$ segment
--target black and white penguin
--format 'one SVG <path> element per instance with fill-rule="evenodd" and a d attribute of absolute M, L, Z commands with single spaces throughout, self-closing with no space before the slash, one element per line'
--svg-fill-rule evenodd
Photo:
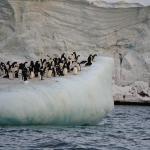
<path fill-rule="evenodd" d="M 71 61 L 68 61 L 67 64 L 67 69 L 69 73 L 71 70 L 70 71 L 71 67 L 70 69 L 71 65 Z"/>
<path fill-rule="evenodd" d="M 78 71 L 81 71 L 81 67 L 80 63 L 77 63 L 76 66 Z"/>
<path fill-rule="evenodd" d="M 63 70 L 60 65 L 57 65 L 56 67 L 56 71 L 58 76 L 63 76 Z"/>
<path fill-rule="evenodd" d="M 90 54 L 87 60 L 87 64 L 86 62 L 85 66 L 89 66 L 92 65 L 92 55 Z"/>
<path fill-rule="evenodd" d="M 9 60 L 6 64 L 5 66 L 4 64 L 5 76 L 2 78 L 9 78 L 9 72 L 11 68 L 10 62 Z"/>
<path fill-rule="evenodd" d="M 19 77 L 19 66 L 17 62 L 15 65 L 14 63 L 14 77 L 17 78 Z"/>
<path fill-rule="evenodd" d="M 24 81 L 27 81 L 28 77 L 28 71 L 26 66 L 25 65 L 22 71 L 22 77 Z"/>
<path fill-rule="evenodd" d="M 4 70 L 1 62 L 0 65 L 0 76 L 2 76 L 4 72 Z"/>
<path fill-rule="evenodd" d="M 44 77 L 45 69 L 43 66 L 41 66 L 40 71 L 40 79 L 43 80 L 44 80 L 43 77 Z"/>
<path fill-rule="evenodd" d="M 35 77 L 38 77 L 39 76 L 40 68 L 41 67 L 39 61 L 36 61 L 34 67 L 34 71 Z"/>
<path fill-rule="evenodd" d="M 76 75 L 78 74 L 78 70 L 76 66 L 73 68 L 73 74 Z"/>
<path fill-rule="evenodd" d="M 74 61 L 78 62 L 78 60 L 80 56 L 81 55 L 77 55 L 76 58 L 76 60 Z"/>
<path fill-rule="evenodd" d="M 29 69 L 30 75 L 30 79 L 33 79 L 35 77 L 34 70 L 34 66 L 35 68 L 34 63 L 32 60 L 30 63 Z"/>
<path fill-rule="evenodd" d="M 56 77 L 57 73 L 56 72 L 56 68 L 54 67 L 52 67 L 52 73 L 53 77 Z"/>
<path fill-rule="evenodd" d="M 13 68 L 10 68 L 8 75 L 9 75 L 9 79 L 12 80 L 14 79 L 14 75 Z"/>
<path fill-rule="evenodd" d="M 63 66 L 63 74 L 64 76 L 68 74 L 67 63 L 66 61 Z"/>
<path fill-rule="evenodd" d="M 51 78 L 52 76 L 52 69 L 49 68 L 47 74 L 47 78 Z"/>
<path fill-rule="evenodd" d="M 66 66 L 64 69 L 63 67 L 63 74 L 64 76 L 68 74 L 68 71 Z"/>
<path fill-rule="evenodd" d="M 77 55 L 75 51 L 74 51 L 72 55 L 73 55 L 74 60 L 73 61 L 77 60 Z"/>

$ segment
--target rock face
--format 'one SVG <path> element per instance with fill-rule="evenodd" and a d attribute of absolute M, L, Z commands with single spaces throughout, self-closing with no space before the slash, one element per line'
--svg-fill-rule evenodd
<path fill-rule="evenodd" d="M 115 86 L 120 87 L 124 86 L 125 87 L 134 85 L 136 81 L 141 81 L 149 85 L 150 79 L 150 7 L 119 8 L 103 8 L 85 0 L 30 0 L 26 1 L 18 0 L 4 0 L 0 2 L 0 57 L 1 59 L 30 58 L 35 58 L 38 56 L 42 57 L 46 54 L 50 54 L 59 53 L 63 51 L 69 51 L 76 50 L 83 54 L 96 53 L 109 56 L 114 57 L 115 63 L 114 75 L 113 77 Z"/>

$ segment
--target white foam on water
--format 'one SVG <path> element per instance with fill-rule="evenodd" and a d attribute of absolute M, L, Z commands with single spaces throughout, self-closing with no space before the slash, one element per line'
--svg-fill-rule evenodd
<path fill-rule="evenodd" d="M 35 83 L 31 81 L 26 84 L 20 84 L 16 86 L 4 90 L 0 90 L 0 125 L 37 125 L 41 124 L 62 125 L 79 125 L 90 124 L 90 125 L 98 123 L 102 117 L 112 110 L 114 106 L 112 96 L 112 80 L 113 60 L 110 58 L 100 57 L 92 66 L 88 67 L 84 70 L 78 75 L 69 75 L 71 76 L 57 78 L 57 80 L 57 82 L 50 83 L 49 80 L 56 80 L 56 79 L 47 79 L 44 81 L 39 81 Z"/>

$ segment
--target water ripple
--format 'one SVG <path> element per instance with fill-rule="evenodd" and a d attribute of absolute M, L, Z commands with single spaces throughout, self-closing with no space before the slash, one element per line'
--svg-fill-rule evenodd
<path fill-rule="evenodd" d="M 9 149 L 25 149 L 36 150 L 45 149 L 68 150 L 78 149 L 81 150 L 111 150 L 149 150 L 150 146 L 150 121 L 149 116 L 150 114 L 149 107 L 140 107 L 120 106 L 116 106 L 114 111 L 101 121 L 98 125 L 94 126 L 79 126 L 73 127 L 75 126 L 62 127 L 56 126 L 58 127 L 50 126 L 36 126 L 14 127 L 16 126 L 10 127 L 0 127 L 0 149 L 4 150 Z"/>

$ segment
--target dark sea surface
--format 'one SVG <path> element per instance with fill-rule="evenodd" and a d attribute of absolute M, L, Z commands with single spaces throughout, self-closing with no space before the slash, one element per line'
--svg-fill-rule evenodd
<path fill-rule="evenodd" d="M 150 150 L 150 107 L 140 106 L 115 106 L 113 112 L 103 119 L 98 125 L 94 126 L 70 126 L 64 127 L 56 126 L 58 127 L 50 126 L 20 126 L 0 127 L 0 149 L 8 150 L 16 149 L 20 150 L 25 149 L 32 149 L 30 150 L 39 149 L 55 149 L 59 150 L 64 149 L 64 150 L 71 149 L 75 149 L 104 150 Z"/>

